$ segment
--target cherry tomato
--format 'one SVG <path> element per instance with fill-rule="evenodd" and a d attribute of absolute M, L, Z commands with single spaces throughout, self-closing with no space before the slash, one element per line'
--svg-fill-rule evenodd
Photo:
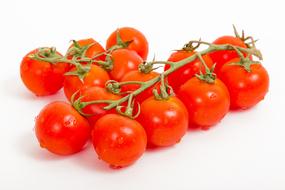
<path fill-rule="evenodd" d="M 176 144 L 183 137 L 186 132 L 188 128 L 188 114 L 187 109 L 184 105 L 179 99 L 175 97 L 171 97 L 166 100 L 156 100 L 155 97 L 150 97 L 144 101 L 141 105 L 141 111 L 138 120 L 143 126 L 146 131 L 148 140 L 148 145 L 153 146 L 168 146 Z"/>
<path fill-rule="evenodd" d="M 82 96 L 81 102 L 85 102 L 99 100 L 117 100 L 121 98 L 120 96 L 113 94 L 109 92 L 104 88 L 95 86 L 92 87 L 84 88 L 83 87 L 80 91 L 80 96 Z M 100 103 L 102 104 L 91 104 L 82 109 L 83 113 L 87 114 L 91 114 L 93 116 L 87 116 L 87 118 L 89 122 L 91 127 L 93 127 L 98 119 L 104 115 L 108 114 L 109 113 L 115 113 L 115 111 L 114 109 L 110 110 L 105 110 L 102 108 L 108 105 L 104 103 Z"/>
<path fill-rule="evenodd" d="M 147 40 L 143 34 L 139 31 L 133 28 L 127 27 L 122 27 L 124 28 L 119 28 L 110 35 L 107 40 L 106 49 L 108 49 L 117 44 L 117 32 L 119 32 L 119 34 L 123 42 L 132 41 L 127 48 L 135 51 L 140 55 L 143 60 L 146 60 L 148 53 L 148 44 Z"/>
<path fill-rule="evenodd" d="M 175 90 L 173 91 L 178 91 L 180 86 L 190 79 L 196 74 L 200 72 L 200 69 L 203 73 L 205 71 L 204 67 L 199 59 L 195 59 L 195 60 L 189 63 L 178 69 L 172 73 L 167 77 L 168 79 L 169 85 Z M 180 50 L 171 54 L 171 55 L 168 60 L 169 61 L 173 62 L 177 62 L 189 57 L 195 54 L 195 52 L 194 51 Z M 209 68 L 211 68 L 213 65 L 212 59 L 207 55 L 203 55 L 202 57 Z M 165 65 L 164 71 L 165 69 L 165 71 L 169 69 L 171 65 Z"/>
<path fill-rule="evenodd" d="M 121 82 L 132 81 L 137 81 L 144 82 L 152 79 L 160 75 L 159 74 L 159 73 L 153 71 L 149 73 L 143 73 L 137 70 L 136 71 L 132 71 L 126 74 L 121 80 Z M 151 87 L 147 89 L 140 94 L 135 97 L 138 102 L 141 102 L 149 97 L 153 95 L 152 91 L 154 87 Z M 123 85 L 122 88 L 122 92 L 130 91 L 134 91 L 138 89 L 141 86 L 138 84 L 129 84 L 127 85 Z"/>
<path fill-rule="evenodd" d="M 119 81 L 129 72 L 134 70 L 138 70 L 138 65 L 144 61 L 141 58 L 135 51 L 126 49 L 119 49 L 114 51 L 113 51 L 111 55 L 112 57 L 113 68 L 112 69 L 109 73 L 112 79 Z"/>
<path fill-rule="evenodd" d="M 189 80 L 181 86 L 178 92 L 178 96 L 184 103 L 188 110 L 189 116 L 189 126 L 194 128 L 197 127 L 201 127 L 202 129 L 206 129 L 213 125 L 217 124 L 226 114 L 229 110 L 230 102 L 230 98 L 229 93 L 226 87 L 223 82 L 218 79 L 216 79 L 214 83 L 211 84 L 201 80 L 196 77 Z"/>
<path fill-rule="evenodd" d="M 110 79 L 108 74 L 104 69 L 99 66 L 95 65 L 90 65 L 90 69 L 88 73 L 85 76 L 82 82 L 79 77 L 80 76 L 72 75 L 67 75 L 65 76 L 64 85 L 64 93 L 68 100 L 70 100 L 71 96 L 77 91 L 84 87 L 84 88 L 92 86 L 97 86 L 104 87 L 106 82 Z M 69 71 L 75 71 L 76 69 L 77 68 L 73 68 Z"/>
<path fill-rule="evenodd" d="M 33 59 L 29 57 L 37 53 L 41 50 L 46 52 L 46 56 L 51 53 L 51 48 L 38 48 L 28 53 L 23 59 L 21 63 L 20 70 L 21 78 L 26 87 L 37 96 L 43 96 L 53 94 L 62 88 L 63 84 L 64 77 L 64 73 L 69 69 L 69 65 L 65 63 L 57 63 L 53 64 L 45 61 L 41 61 Z M 60 55 L 60 53 L 56 52 L 57 55 Z"/>
<path fill-rule="evenodd" d="M 107 114 L 99 119 L 96 123 L 93 129 L 92 134 L 92 139 L 94 147 L 98 155 L 98 157 L 109 164 L 114 167 L 122 167 L 130 165 L 140 158 L 144 152 L 146 148 L 147 140 L 146 134 L 141 124 L 134 120 L 117 114 Z"/>
<path fill-rule="evenodd" d="M 222 50 L 218 51 L 215 51 L 209 54 L 212 59 L 215 64 L 216 62 L 215 70 L 215 74 L 216 72 L 218 76 L 220 70 L 223 65 L 232 59 L 235 58 L 239 57 L 239 56 L 235 50 Z M 215 44 L 228 44 L 245 48 L 247 47 L 245 43 L 240 38 L 231 36 L 224 36 L 220 37 L 213 42 Z M 245 53 L 244 55 L 246 55 Z"/>
<path fill-rule="evenodd" d="M 82 47 L 90 45 L 91 46 L 86 50 L 84 55 L 80 55 L 80 57 L 85 56 L 89 58 L 92 58 L 98 54 L 105 52 L 105 49 L 96 41 L 92 38 L 86 38 L 88 39 L 83 39 L 76 41 L 78 45 L 82 48 Z M 105 61 L 105 55 L 103 55 L 96 57 L 95 60 L 98 60 Z M 68 51 L 69 50 L 74 47 L 74 44 L 73 44 L 69 47 Z M 69 56 L 70 57 L 68 58 L 72 58 L 72 56 L 73 55 Z M 71 55 L 72 53 L 71 51 Z M 91 45 L 92 44 L 94 45 Z"/>
<path fill-rule="evenodd" d="M 73 154 L 80 151 L 84 146 L 89 139 L 91 134 L 91 129 L 87 120 L 82 116 L 70 105 L 64 102 L 57 101 L 49 104 L 44 107 L 36 118 L 35 129 L 36 136 L 42 148 L 46 148 L 50 152 L 61 155 L 68 155 Z"/>
<path fill-rule="evenodd" d="M 242 66 L 225 64 L 221 69 L 220 74 L 220 78 L 225 84 L 229 90 L 231 102 L 231 109 L 246 109 L 251 107 L 255 105 L 262 100 L 263 100 L 269 88 L 269 77 L 267 72 L 265 68 L 260 64 L 252 64 L 250 67 L 250 72 L 246 71 Z M 230 63 L 235 63 L 241 60 L 237 58 L 227 62 Z"/>

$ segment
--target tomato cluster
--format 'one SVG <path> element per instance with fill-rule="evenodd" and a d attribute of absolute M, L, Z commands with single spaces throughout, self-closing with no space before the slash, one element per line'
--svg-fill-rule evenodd
<path fill-rule="evenodd" d="M 266 70 L 254 57 L 261 58 L 261 52 L 256 49 L 253 38 L 236 36 L 223 36 L 211 43 L 199 41 L 190 41 L 182 49 L 172 53 L 166 62 L 146 61 L 148 53 L 148 42 L 144 35 L 134 28 L 124 27 L 116 30 L 108 37 L 105 50 L 98 42 L 91 38 L 74 41 L 64 56 L 52 48 L 45 47 L 36 49 L 27 54 L 22 60 L 20 70 L 22 80 L 26 87 L 37 96 L 43 96 L 53 94 L 63 87 L 68 103 L 59 101 L 53 102 L 45 106 L 36 118 L 35 125 L 35 133 L 41 147 L 45 148 L 53 153 L 61 155 L 69 155 L 81 151 L 90 139 L 99 158 L 116 168 L 130 165 L 140 158 L 147 148 L 171 146 L 179 142 L 186 133 L 188 128 L 207 129 L 219 123 L 230 110 L 239 109 L 247 109 L 255 105 L 265 97 L 269 87 L 269 77 Z M 164 63 L 164 72 L 158 73 L 152 65 Z M 209 48 L 199 53 L 196 49 L 202 44 L 210 45 Z M 249 43 L 245 41 L 249 39 L 253 40 Z"/>

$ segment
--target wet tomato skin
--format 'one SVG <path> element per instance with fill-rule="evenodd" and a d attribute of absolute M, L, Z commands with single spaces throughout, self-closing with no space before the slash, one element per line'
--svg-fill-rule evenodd
<path fill-rule="evenodd" d="M 91 133 L 91 129 L 87 120 L 82 116 L 69 104 L 64 102 L 57 101 L 49 104 L 44 107 L 36 118 L 35 126 L 35 130 L 36 136 L 42 148 L 45 148 L 49 151 L 55 154 L 62 155 L 68 155 L 76 153 L 83 149 L 84 145 L 86 144 L 90 137 Z"/>
<path fill-rule="evenodd" d="M 37 53 L 40 49 L 35 49 L 27 54 L 23 59 L 20 66 L 20 72 L 21 78 L 26 87 L 33 93 L 38 96 L 43 96 L 50 95 L 55 93 L 62 88 L 64 79 L 64 73 L 68 71 L 69 67 L 69 65 L 65 63 L 57 63 L 53 64 L 48 62 L 36 60 L 30 58 L 30 55 Z M 61 54 L 57 52 L 57 54 L 59 54 L 60 55 Z"/>
<path fill-rule="evenodd" d="M 253 64 L 250 66 L 251 72 L 246 71 L 243 67 L 236 65 L 229 65 L 229 63 L 235 63 L 241 60 L 237 58 L 230 61 L 222 67 L 220 73 L 220 77 L 227 87 L 228 87 L 231 99 L 231 109 L 235 110 L 238 109 L 247 109 L 255 105 L 263 100 L 268 91 L 269 87 L 269 76 L 265 68 L 260 64 Z"/>
<path fill-rule="evenodd" d="M 111 54 L 113 62 L 113 67 L 111 71 L 109 72 L 110 76 L 113 80 L 119 81 L 128 73 L 135 70 L 138 70 L 139 64 L 140 64 L 144 61 L 141 58 L 135 51 L 126 49 L 120 49 L 113 51 L 112 54 Z"/>
<path fill-rule="evenodd" d="M 128 166 L 132 164 L 140 158 L 144 152 L 146 148 L 147 140 L 146 134 L 141 124 L 134 120 L 117 114 L 107 114 L 99 119 L 96 123 L 93 129 L 92 134 L 92 139 L 93 145 L 98 156 L 102 160 L 114 167 L 123 167 Z"/>
<path fill-rule="evenodd" d="M 176 97 L 171 97 L 166 100 L 156 100 L 155 97 L 150 97 L 144 101 L 141 105 L 141 112 L 138 118 L 138 120 L 146 130 L 148 141 L 148 147 L 157 147 L 170 146 L 175 144 L 179 142 L 180 140 L 185 134 L 188 128 L 188 114 L 187 109 L 183 103 Z"/>
<path fill-rule="evenodd" d="M 207 129 L 212 126 L 216 124 L 228 113 L 230 104 L 230 97 L 227 88 L 221 80 L 217 79 L 215 80 L 214 84 L 210 84 L 197 78 L 198 77 L 194 77 L 189 80 L 181 86 L 178 92 L 178 96 L 183 102 L 188 109 L 189 119 L 189 128 L 198 128 Z"/>

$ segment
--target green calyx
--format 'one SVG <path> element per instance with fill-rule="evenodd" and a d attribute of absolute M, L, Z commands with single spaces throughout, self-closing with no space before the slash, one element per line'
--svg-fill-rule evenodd
<path fill-rule="evenodd" d="M 121 47 L 122 48 L 127 48 L 133 41 L 132 40 L 128 41 L 126 41 L 124 42 L 121 37 L 119 31 L 119 29 L 118 31 L 117 29 L 116 38 L 117 45 Z"/>
<path fill-rule="evenodd" d="M 41 47 L 43 48 L 38 48 L 38 50 L 33 54 L 29 55 L 30 58 L 36 60 L 41 61 L 45 61 L 50 63 L 55 64 L 60 61 L 63 57 L 57 53 L 56 48 L 54 47 Z"/>
<path fill-rule="evenodd" d="M 87 44 L 89 45 L 80 46 L 76 40 L 72 40 L 73 44 L 73 46 L 68 50 L 67 55 L 67 56 L 80 57 L 85 57 L 86 52 L 89 48 L 95 44 L 96 43 Z"/>
<path fill-rule="evenodd" d="M 213 84 L 214 83 L 216 78 L 216 74 L 214 73 L 215 65 L 215 64 L 209 69 L 205 62 L 200 53 L 196 53 L 197 57 L 200 61 L 205 69 L 205 73 L 204 74 L 200 68 L 200 72 L 199 74 L 195 74 L 195 75 L 197 78 L 210 84 Z"/>
<path fill-rule="evenodd" d="M 214 83 L 216 78 L 216 74 L 214 73 L 215 65 L 215 63 L 210 70 L 208 67 L 205 67 L 205 73 L 203 73 L 200 69 L 200 73 L 199 74 L 195 74 L 195 75 L 197 78 L 210 84 L 213 84 Z"/>
<path fill-rule="evenodd" d="M 246 57 L 244 55 L 237 47 L 233 46 L 232 47 L 236 52 L 238 55 L 240 59 L 240 61 L 228 64 L 231 65 L 238 65 L 244 68 L 247 72 L 251 72 L 251 68 L 250 68 L 252 64 L 258 64 L 259 62 L 251 60 L 250 57 L 251 55 L 255 55 L 256 56 L 261 60 L 262 60 L 262 56 L 260 51 L 258 50 L 255 51 L 255 54 L 254 54 L 250 52 L 248 53 Z"/>
<path fill-rule="evenodd" d="M 66 72 L 65 75 L 70 76 L 77 76 L 83 83 L 85 76 L 86 78 L 86 75 L 90 72 L 91 68 L 91 65 L 90 64 L 84 65 L 82 65 L 79 63 L 76 64 L 76 69 L 74 71 Z"/>
<path fill-rule="evenodd" d="M 140 64 L 139 64 L 138 68 L 139 72 L 146 74 L 147 74 L 163 66 L 158 66 L 154 68 L 153 66 L 155 65 L 153 64 L 155 61 L 155 56 L 154 56 L 151 62 L 148 62 L 144 61 Z"/>
<path fill-rule="evenodd" d="M 155 87 L 153 90 L 153 94 L 156 100 L 168 100 L 172 95 L 173 97 L 174 93 L 173 89 L 170 85 L 169 86 L 167 81 L 165 81 L 165 78 L 163 74 L 161 74 L 160 77 L 161 82 L 160 87 L 160 93 L 158 93 L 158 91 Z"/>
<path fill-rule="evenodd" d="M 128 99 L 128 103 L 127 106 L 116 106 L 116 110 L 119 114 L 127 117 L 131 119 L 134 119 L 138 117 L 140 113 L 140 105 L 137 101 L 137 113 L 134 113 L 135 103 L 134 98 L 133 100 L 133 96 L 134 95 L 130 94 Z"/>
<path fill-rule="evenodd" d="M 127 48 L 133 41 L 134 40 L 127 41 L 123 41 L 120 35 L 119 30 L 117 30 L 116 35 L 116 45 L 113 46 L 108 49 L 109 52 L 111 52 L 118 49 Z"/>
<path fill-rule="evenodd" d="M 247 72 L 251 72 L 251 65 L 255 64 L 259 64 L 261 63 L 257 61 L 253 61 L 247 57 L 247 58 L 240 59 L 240 61 L 238 62 L 229 63 L 228 65 L 237 65 L 243 67 Z"/>
<path fill-rule="evenodd" d="M 110 80 L 106 82 L 105 87 L 108 91 L 114 94 L 118 94 L 117 95 L 121 94 L 121 87 L 120 83 L 114 80 Z"/>
<path fill-rule="evenodd" d="M 153 66 L 154 65 L 148 62 L 144 62 L 140 64 L 139 64 L 138 68 L 139 72 L 147 74 L 153 71 L 154 70 Z"/>

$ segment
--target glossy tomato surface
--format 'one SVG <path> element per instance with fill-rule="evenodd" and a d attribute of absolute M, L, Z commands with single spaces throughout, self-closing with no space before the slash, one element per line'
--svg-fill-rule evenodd
<path fill-rule="evenodd" d="M 65 63 L 57 63 L 53 64 L 48 62 L 36 60 L 29 57 L 39 51 L 39 49 L 35 49 L 26 55 L 23 59 L 20 66 L 20 72 L 21 78 L 26 87 L 33 93 L 38 96 L 43 96 L 50 95 L 55 93 L 62 88 L 64 79 L 64 73 L 68 71 L 69 67 L 69 65 Z M 47 51 L 49 51 L 49 48 L 46 48 Z M 56 54 L 60 55 L 58 52 Z"/>
<path fill-rule="evenodd" d="M 35 129 L 36 136 L 39 142 L 41 147 L 46 149 L 53 153 L 61 155 L 68 155 L 73 154 L 80 151 L 84 146 L 89 139 L 91 134 L 91 129 L 87 120 L 82 116 L 70 105 L 64 102 L 57 101 L 49 104 L 44 107 L 36 118 Z"/>
<path fill-rule="evenodd" d="M 181 86 L 179 91 L 178 96 L 184 103 L 188 110 L 189 116 L 189 126 L 194 128 L 199 127 L 206 129 L 216 124 L 228 113 L 230 105 L 230 98 L 229 93 L 226 87 L 223 82 L 218 79 L 216 79 L 214 83 L 210 84 L 195 77 L 189 80 Z"/>
<path fill-rule="evenodd" d="M 179 142 L 180 140 L 185 134 L 188 128 L 188 114 L 187 109 L 183 103 L 179 99 L 175 97 L 171 97 L 166 100 L 158 100 L 154 97 L 150 97 L 144 101 L 141 105 L 141 112 L 137 120 L 142 124 L 146 131 L 148 140 L 148 144 L 150 147 L 161 146 L 168 146 L 173 145 Z"/>
<path fill-rule="evenodd" d="M 111 78 L 117 81 L 121 81 L 121 80 L 125 75 L 131 71 L 136 70 L 138 70 L 138 66 L 144 61 L 142 59 L 135 51 L 126 49 L 119 49 L 114 51 L 113 51 L 111 55 L 112 57 L 113 68 L 112 69 L 109 73 L 111 77 Z"/>
<path fill-rule="evenodd" d="M 131 50 L 133 50 L 137 52 L 140 57 L 144 60 L 148 59 L 147 58 L 148 52 L 148 42 L 146 38 L 141 32 L 136 29 L 129 27 L 122 27 L 124 28 L 119 28 L 110 35 L 107 40 L 106 49 L 108 49 L 117 44 L 117 34 L 118 32 L 123 42 L 131 41 L 131 42 L 127 48 Z"/>
<path fill-rule="evenodd" d="M 98 155 L 98 157 L 109 164 L 114 167 L 122 167 L 127 166 L 132 164 L 141 157 L 144 152 L 146 148 L 147 140 L 146 134 L 141 124 L 134 120 L 117 114 L 107 114 L 99 119 L 96 123 L 93 129 L 92 134 L 92 139 L 94 147 Z"/>
<path fill-rule="evenodd" d="M 238 65 L 233 65 L 225 64 L 222 68 L 220 72 L 220 77 L 227 87 L 228 87 L 231 99 L 231 109 L 246 109 L 251 107 L 263 100 L 268 91 L 269 87 L 269 76 L 265 68 L 260 64 L 252 64 L 250 67 L 250 72 L 247 71 L 242 67 Z M 239 58 L 230 61 L 227 63 L 235 63 L 240 61 Z"/>

